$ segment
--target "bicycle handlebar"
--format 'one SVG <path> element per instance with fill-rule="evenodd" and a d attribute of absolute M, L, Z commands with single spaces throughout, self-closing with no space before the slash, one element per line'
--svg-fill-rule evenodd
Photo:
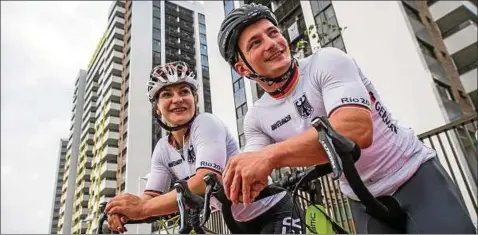
<path fill-rule="evenodd" d="M 200 224 L 201 216 L 202 215 L 201 211 L 204 204 L 204 199 L 197 195 L 192 193 L 188 188 L 187 181 L 183 180 L 179 180 L 173 185 L 177 193 L 177 198 L 179 210 L 180 211 L 181 223 L 180 227 L 179 234 L 188 234 L 193 228 L 196 234 L 203 234 L 205 233 Z M 189 209 L 189 213 L 186 213 L 186 207 L 190 208 Z"/>
<path fill-rule="evenodd" d="M 308 168 L 306 170 L 293 173 L 285 177 L 274 184 L 285 188 L 296 184 L 300 182 L 306 183 L 325 175 L 331 173 L 334 180 L 340 178 L 343 173 L 353 191 L 364 205 L 369 213 L 376 216 L 389 219 L 394 217 L 389 209 L 374 197 L 366 187 L 360 177 L 355 167 L 355 162 L 359 159 L 361 152 L 360 148 L 351 140 L 337 133 L 331 126 L 326 117 L 319 117 L 318 140 L 324 149 L 329 160 L 329 164 L 324 164 Z M 210 197 L 214 195 L 220 202 L 230 201 L 225 196 L 223 188 L 214 173 L 209 173 L 203 178 L 206 184 L 205 199 L 189 191 L 186 181 L 182 180 L 176 182 L 174 187 L 178 193 L 177 197 L 181 216 L 181 228 L 186 231 L 192 227 L 186 222 L 191 222 L 195 229 L 203 231 L 201 227 L 206 223 L 210 216 Z M 184 213 L 187 205 L 193 213 L 194 217 L 188 218 L 188 213 Z M 128 221 L 128 223 L 140 223 L 146 221 L 156 220 L 149 218 L 148 219 L 139 221 Z M 103 221 L 104 222 L 105 218 L 101 218 Z"/>

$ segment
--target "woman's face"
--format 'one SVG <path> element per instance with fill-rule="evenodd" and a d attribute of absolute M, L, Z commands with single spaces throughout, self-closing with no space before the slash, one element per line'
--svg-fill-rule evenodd
<path fill-rule="evenodd" d="M 191 89 L 189 85 L 182 83 L 184 84 L 177 84 L 165 87 L 159 91 L 158 97 L 157 108 L 169 124 L 173 126 L 178 126 L 186 123 L 192 119 L 195 113 L 196 106 L 194 96 Z"/>

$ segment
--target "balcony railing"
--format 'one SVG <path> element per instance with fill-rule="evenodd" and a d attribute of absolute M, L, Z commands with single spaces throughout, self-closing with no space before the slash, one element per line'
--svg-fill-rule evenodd
<path fill-rule="evenodd" d="M 467 20 L 451 28 L 445 32 L 442 33 L 442 37 L 445 38 L 446 38 L 461 30 L 462 29 L 463 29 L 470 25 L 476 25 L 476 23 L 471 20 Z"/>
<path fill-rule="evenodd" d="M 459 188 L 473 221 L 477 220 L 478 209 L 477 204 L 478 162 L 477 158 L 478 150 L 478 141 L 477 143 L 478 134 L 477 130 L 478 124 L 478 116 L 475 114 L 474 116 L 462 118 L 443 126 L 419 135 L 419 138 L 428 146 L 434 149 L 438 153 L 438 158 L 449 174 L 454 182 Z"/>

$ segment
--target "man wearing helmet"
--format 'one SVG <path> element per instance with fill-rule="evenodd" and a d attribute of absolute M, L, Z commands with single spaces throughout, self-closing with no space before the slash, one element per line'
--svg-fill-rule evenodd
<path fill-rule="evenodd" d="M 357 170 L 368 189 L 375 196 L 389 196 L 397 202 L 408 216 L 404 229 L 408 233 L 474 233 L 475 229 L 458 190 L 437 159 L 435 151 L 426 147 L 415 135 L 411 129 L 404 127 L 395 120 L 387 110 L 370 80 L 361 72 L 360 68 L 352 57 L 335 48 L 323 48 L 305 59 L 298 61 L 293 58 L 286 40 L 277 27 L 278 23 L 270 10 L 263 5 L 247 4 L 230 12 L 223 21 L 218 36 L 219 49 L 224 59 L 241 75 L 256 81 L 266 92 L 249 110 L 244 120 L 244 130 L 246 141 L 245 151 L 233 157 L 228 163 L 223 175 L 226 196 L 235 203 L 241 195 L 246 204 L 256 200 L 252 188 L 263 184 L 274 169 L 282 167 L 304 167 L 328 163 L 325 152 L 317 140 L 318 134 L 310 123 L 319 116 L 328 116 L 331 124 L 336 131 L 354 141 L 362 150 L 361 158 L 356 162 Z M 342 192 L 349 197 L 356 228 L 359 233 L 400 233 L 366 211 L 342 175 L 340 182 Z"/>
<path fill-rule="evenodd" d="M 170 134 L 160 139 L 154 149 L 151 161 L 151 168 L 144 193 L 139 197 L 129 194 L 118 195 L 107 204 L 105 211 L 109 214 L 108 219 L 109 228 L 115 231 L 123 232 L 127 230 L 123 224 L 127 219 L 136 220 L 144 219 L 153 216 L 165 215 L 177 212 L 178 208 L 175 191 L 170 191 L 171 180 L 173 176 L 178 179 L 187 179 L 189 189 L 196 194 L 204 194 L 205 188 L 203 177 L 210 172 L 214 172 L 220 176 L 229 157 L 239 152 L 238 144 L 224 124 L 215 116 L 209 113 L 197 114 L 197 95 L 198 85 L 193 72 L 189 71 L 187 64 L 183 62 L 173 62 L 163 65 L 159 65 L 153 68 L 147 85 L 148 97 L 156 111 L 155 115 L 161 127 L 167 130 Z M 122 216 L 121 221 L 118 215 Z"/>

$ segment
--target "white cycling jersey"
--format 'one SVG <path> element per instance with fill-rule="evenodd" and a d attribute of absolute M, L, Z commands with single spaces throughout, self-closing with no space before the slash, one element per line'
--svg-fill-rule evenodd
<path fill-rule="evenodd" d="M 195 175 L 196 171 L 201 168 L 206 168 L 222 174 L 227 162 L 229 158 L 239 153 L 239 148 L 236 140 L 222 121 L 212 114 L 206 113 L 202 113 L 195 118 L 189 131 L 189 138 L 183 145 L 183 151 L 179 151 L 171 145 L 169 136 L 164 137 L 159 140 L 156 145 L 152 157 L 151 170 L 146 184 L 145 191 L 149 191 L 158 192 L 162 194 L 170 191 L 171 181 L 173 177 L 186 180 Z M 241 203 L 232 206 L 231 210 L 233 217 L 239 221 L 247 221 L 258 216 L 266 211 L 276 203 L 272 198 L 265 198 L 259 202 L 255 202 L 251 205 L 246 207 Z M 221 204 L 217 200 L 213 199 L 210 203 L 217 208 L 221 208 Z"/>
<path fill-rule="evenodd" d="M 173 175 L 178 179 L 188 179 L 195 174 L 198 169 L 202 168 L 206 168 L 222 174 L 223 171 L 229 158 L 239 153 L 239 148 L 237 142 L 223 122 L 215 116 L 209 113 L 202 113 L 197 116 L 191 125 L 189 132 L 189 137 L 183 145 L 182 151 L 179 151 L 170 144 L 168 136 L 161 138 L 157 143 L 153 152 L 152 159 L 151 170 L 146 185 L 145 191 L 153 191 L 161 193 L 165 193 L 170 191 L 171 181 Z"/>
<path fill-rule="evenodd" d="M 417 137 L 411 129 L 401 125 L 391 116 L 371 82 L 362 72 L 352 57 L 336 48 L 322 48 L 312 55 L 299 61 L 299 78 L 290 94 L 283 98 L 276 99 L 266 93 L 250 108 L 245 117 L 244 130 L 246 141 L 245 151 L 251 151 L 260 149 L 272 143 L 279 142 L 303 132 L 311 127 L 311 119 L 320 116 L 329 116 L 336 109 L 344 106 L 365 108 L 371 111 L 373 123 L 373 142 L 371 146 L 362 150 L 361 156 L 355 165 L 363 181 L 374 196 L 387 195 L 393 194 L 397 189 L 415 173 L 421 163 L 437 155 L 434 151 L 426 147 Z M 342 192 L 354 200 L 358 200 L 343 175 L 340 179 L 340 184 Z"/>

